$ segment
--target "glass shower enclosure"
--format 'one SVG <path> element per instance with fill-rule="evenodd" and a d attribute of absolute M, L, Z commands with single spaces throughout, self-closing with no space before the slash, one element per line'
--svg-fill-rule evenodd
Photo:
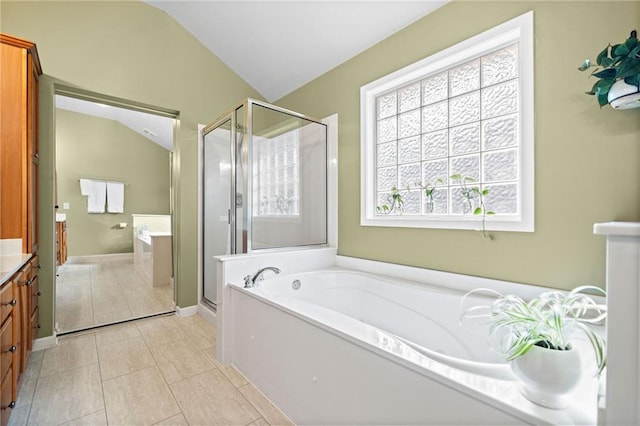
<path fill-rule="evenodd" d="M 204 128 L 202 154 L 203 161 L 202 244 L 202 270 L 203 300 L 215 308 L 217 300 L 217 274 L 214 256 L 305 246 L 326 245 L 328 236 L 327 187 L 327 125 L 318 120 L 260 101 L 249 99 Z"/>

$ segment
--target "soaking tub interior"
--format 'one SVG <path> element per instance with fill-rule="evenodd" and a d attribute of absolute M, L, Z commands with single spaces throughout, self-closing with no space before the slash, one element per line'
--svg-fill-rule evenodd
<path fill-rule="evenodd" d="M 338 256 L 335 263 L 328 261 L 304 271 L 305 262 L 285 257 L 276 264 L 278 255 L 274 259 L 256 257 L 248 259 L 249 264 L 259 258 L 261 266 L 278 266 L 283 272 L 277 276 L 269 275 L 254 288 L 245 289 L 239 280 L 231 279 L 225 287 L 224 321 L 219 359 L 232 363 L 297 424 L 322 423 L 422 423 L 512 424 L 517 423 L 583 424 L 596 422 L 597 380 L 587 375 L 574 397 L 575 402 L 567 410 L 551 410 L 533 404 L 520 395 L 508 364 L 487 347 L 487 327 L 477 322 L 459 322 L 461 297 L 467 289 L 478 287 L 508 287 L 513 291 L 515 284 L 393 265 L 390 271 L 388 265 Z M 429 278 L 430 286 L 410 279 L 392 279 L 375 271 L 378 267 L 392 272 L 418 273 Z M 235 265 L 226 265 L 229 278 L 236 274 Z M 536 292 L 541 289 L 520 286 L 523 292 Z"/>

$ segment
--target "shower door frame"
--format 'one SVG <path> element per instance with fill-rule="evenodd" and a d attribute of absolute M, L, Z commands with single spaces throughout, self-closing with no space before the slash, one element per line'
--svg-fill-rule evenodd
<path fill-rule="evenodd" d="M 231 179 L 229 205 L 229 222 L 230 254 L 251 253 L 253 250 L 251 240 L 252 225 L 250 219 L 253 213 L 252 202 L 248 202 L 248 196 L 253 190 L 252 178 L 249 172 L 249 166 L 253 160 L 252 152 L 253 142 L 253 106 L 255 105 L 325 126 L 326 137 L 325 139 L 327 164 L 330 160 L 330 141 L 329 126 L 327 122 L 265 102 L 248 98 L 218 117 L 212 122 L 204 126 L 199 132 L 202 139 L 200 154 L 203 159 L 200 173 L 200 181 L 202 185 L 202 191 L 199 197 L 203 204 L 200 209 L 201 228 L 198 233 L 202 239 L 200 246 L 199 284 L 200 292 L 199 299 L 216 312 L 217 306 L 217 301 L 212 301 L 206 298 L 204 292 L 205 288 L 204 263 L 204 227 L 205 216 L 203 199 L 205 195 L 204 190 L 205 165 L 204 160 L 204 136 L 220 126 L 227 121 L 231 119 L 230 151 L 231 173 Z M 244 189 L 242 206 L 244 210 L 240 219 L 246 225 L 241 228 L 242 236 L 240 251 L 238 245 L 238 218 L 236 200 L 237 188 L 237 161 L 242 152 L 243 147 L 246 147 L 247 165 L 245 169 L 247 173 L 241 189 Z M 326 217 L 325 221 L 326 233 L 326 243 L 317 245 L 296 246 L 295 248 L 325 246 L 329 246 L 334 239 L 331 235 L 329 190 L 330 180 L 329 163 L 327 165 L 326 186 L 327 190 Z M 238 110 L 243 108 L 244 128 L 239 130 L 237 116 Z M 262 252 L 273 252 L 290 250 L 290 247 L 258 249 Z M 238 147 L 237 131 L 241 131 L 243 136 Z"/>

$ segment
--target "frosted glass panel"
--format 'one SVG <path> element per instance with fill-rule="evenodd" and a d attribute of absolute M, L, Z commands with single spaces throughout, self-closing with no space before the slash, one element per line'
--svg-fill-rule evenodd
<path fill-rule="evenodd" d="M 413 186 L 421 181 L 421 163 L 411 163 L 413 164 L 402 165 L 398 166 L 398 188 L 401 189 L 407 188 L 409 186 Z"/>
<path fill-rule="evenodd" d="M 450 133 L 451 155 L 459 155 L 480 151 L 480 123 L 476 122 L 467 125 L 451 128 Z"/>
<path fill-rule="evenodd" d="M 434 158 L 446 157 L 448 154 L 448 129 L 438 131 L 424 134 L 422 139 L 423 143 L 423 160 L 436 159 Z"/>
<path fill-rule="evenodd" d="M 517 177 L 517 155 L 518 151 L 514 149 L 503 151 L 496 151 L 485 153 L 483 155 L 483 181 L 492 181 L 515 180 Z"/>
<path fill-rule="evenodd" d="M 398 91 L 399 105 L 399 111 L 402 112 L 411 110 L 420 107 L 420 101 L 421 103 L 420 94 L 420 82 L 402 88 Z"/>
<path fill-rule="evenodd" d="M 482 115 L 485 119 L 512 113 L 517 111 L 518 100 L 517 81 L 511 81 L 497 85 L 482 90 Z"/>
<path fill-rule="evenodd" d="M 425 133 L 446 128 L 448 125 L 448 102 L 442 102 L 431 105 L 422 108 L 422 132 Z"/>
<path fill-rule="evenodd" d="M 396 141 L 377 145 L 377 157 L 378 167 L 394 165 L 397 163 L 397 152 Z"/>
<path fill-rule="evenodd" d="M 414 162 L 417 162 L 421 160 L 421 145 L 419 135 L 411 138 L 405 139 L 398 141 L 398 164 Z"/>
<path fill-rule="evenodd" d="M 487 185 L 486 188 L 489 189 L 489 193 L 485 198 L 485 202 L 487 210 L 501 213 L 502 214 L 517 214 L 517 201 L 518 197 L 516 184 L 502 184 L 500 185 Z"/>
<path fill-rule="evenodd" d="M 404 113 L 398 116 L 398 138 L 405 138 L 410 136 L 419 135 L 421 130 L 420 115 L 420 110 L 419 109 Z"/>
<path fill-rule="evenodd" d="M 476 60 L 452 69 L 449 72 L 450 96 L 453 97 L 465 93 L 480 89 L 480 60 Z"/>
<path fill-rule="evenodd" d="M 451 174 L 461 174 L 459 175 L 470 177 L 476 180 L 479 180 L 479 165 L 480 155 L 470 155 L 472 156 L 456 157 L 452 157 L 450 160 L 450 166 Z M 455 184 L 455 180 L 451 180 L 451 184 Z"/>
<path fill-rule="evenodd" d="M 443 160 L 431 161 L 423 163 L 423 184 L 435 184 L 438 179 L 442 179 L 445 183 L 449 174 L 448 169 L 448 159 Z"/>
<path fill-rule="evenodd" d="M 449 126 L 455 126 L 471 122 L 480 120 L 480 91 L 474 91 L 474 92 L 454 98 L 450 99 L 450 119 Z"/>
<path fill-rule="evenodd" d="M 389 118 L 378 121 L 378 126 L 377 135 L 378 137 L 377 142 L 380 143 L 388 142 L 397 139 L 397 117 L 395 116 Z"/>
<path fill-rule="evenodd" d="M 389 117 L 395 115 L 397 112 L 397 100 L 396 93 L 394 92 L 384 96 L 379 97 L 377 100 L 377 115 L 378 119 Z"/>
<path fill-rule="evenodd" d="M 422 89 L 423 95 L 422 104 L 427 105 L 447 99 L 448 95 L 448 75 L 447 71 L 426 79 L 422 81 Z"/>
<path fill-rule="evenodd" d="M 424 214 L 448 214 L 448 188 L 439 188 L 433 191 L 433 202 L 431 207 L 428 204 L 429 198 L 423 195 L 423 210 Z"/>
<path fill-rule="evenodd" d="M 392 205 L 392 193 L 389 191 L 382 191 L 384 192 L 379 192 L 377 195 L 377 202 L 376 206 L 378 206 L 387 205 L 390 209 Z M 397 206 L 394 206 L 393 209 L 386 213 L 379 213 L 382 214 L 389 214 L 393 215 L 395 214 L 399 214 L 399 209 L 398 211 Z"/>
<path fill-rule="evenodd" d="M 377 175 L 377 187 L 379 191 L 386 191 L 390 190 L 394 187 L 397 187 L 397 167 L 387 167 L 385 168 L 379 168 Z"/>
<path fill-rule="evenodd" d="M 403 210 L 403 215 L 411 214 L 415 215 L 417 214 L 421 214 L 421 192 L 418 190 L 411 190 L 413 191 L 403 192 L 403 203 L 404 201 Z"/>
<path fill-rule="evenodd" d="M 477 199 L 473 197 L 469 199 L 463 195 L 462 189 L 458 186 L 450 187 L 451 207 L 451 213 L 456 214 L 469 214 L 473 212 L 477 206 Z"/>
<path fill-rule="evenodd" d="M 518 141 L 518 118 L 517 114 L 514 114 L 489 120 L 483 121 L 482 128 L 482 136 L 484 149 L 488 150 L 504 148 L 517 145 Z"/>
<path fill-rule="evenodd" d="M 513 45 L 486 56 L 482 58 L 482 87 L 484 87 L 502 82 L 511 79 L 518 77 L 518 45 Z"/>

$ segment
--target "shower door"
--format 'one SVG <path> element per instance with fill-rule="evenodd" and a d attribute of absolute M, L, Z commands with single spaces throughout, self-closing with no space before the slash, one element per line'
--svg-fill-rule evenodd
<path fill-rule="evenodd" d="M 203 298 L 215 306 L 217 299 L 216 277 L 217 273 L 214 256 L 223 255 L 232 253 L 232 246 L 231 209 L 230 205 L 232 180 L 232 117 L 228 116 L 217 124 L 204 129 L 203 148 L 203 235 Z"/>
<path fill-rule="evenodd" d="M 327 133 L 325 124 L 297 113 L 258 101 L 249 99 L 229 113 L 203 129 L 203 169 L 202 254 L 203 300 L 215 308 L 217 301 L 217 276 L 215 256 L 294 247 L 327 244 Z"/>

